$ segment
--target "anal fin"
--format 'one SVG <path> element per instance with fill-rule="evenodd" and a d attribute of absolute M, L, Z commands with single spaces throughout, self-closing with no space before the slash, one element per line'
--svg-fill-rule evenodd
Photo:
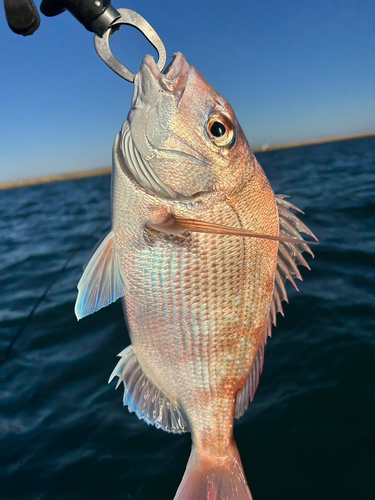
<path fill-rule="evenodd" d="M 123 404 L 127 406 L 130 412 L 135 412 L 138 417 L 148 423 L 171 433 L 183 433 L 188 431 L 188 426 L 178 405 L 175 403 L 151 382 L 144 373 L 138 361 L 131 345 L 119 353 L 120 359 L 109 379 L 109 384 L 116 375 L 119 379 L 116 388 L 123 382 L 124 386 Z"/>

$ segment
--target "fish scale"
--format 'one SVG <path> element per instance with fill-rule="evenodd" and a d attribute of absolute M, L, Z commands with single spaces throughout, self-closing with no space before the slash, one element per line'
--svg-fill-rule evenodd
<path fill-rule="evenodd" d="M 247 276 L 247 264 L 252 259 L 255 269 L 259 263 L 253 258 L 260 253 L 250 251 L 255 242 L 244 241 L 235 237 L 215 236 L 201 234 L 190 236 L 188 242 L 179 241 L 177 245 L 166 236 L 155 235 L 156 241 L 146 244 L 137 238 L 132 238 L 125 234 L 119 244 L 125 249 L 127 257 L 127 267 L 123 270 L 125 275 L 136 276 L 135 280 L 125 297 L 126 310 L 134 312 L 129 315 L 129 325 L 132 342 L 141 364 L 145 356 L 149 360 L 143 363 L 145 373 L 173 400 L 178 400 L 190 421 L 197 421 L 195 433 L 199 433 L 199 426 L 211 429 L 218 441 L 218 429 L 221 436 L 231 435 L 233 421 L 228 420 L 221 401 L 211 401 L 213 393 L 217 399 L 223 383 L 223 365 L 220 360 L 228 352 L 232 360 L 225 363 L 224 371 L 230 383 L 226 389 L 230 395 L 231 404 L 227 411 L 232 415 L 234 411 L 234 397 L 250 370 L 251 364 L 261 341 L 261 337 L 254 339 L 251 333 L 264 330 L 266 318 L 265 313 L 259 327 L 250 328 L 252 312 L 243 305 L 249 301 L 257 308 L 261 301 Z M 231 207 L 216 206 L 206 216 L 223 224 L 234 226 L 241 220 Z M 220 417 L 217 423 L 212 421 L 212 411 L 206 418 L 202 418 L 202 405 L 216 406 L 215 412 L 224 414 L 225 428 Z M 141 328 L 138 319 L 151 300 L 151 305 L 148 309 L 148 322 L 145 329 Z M 127 191 L 121 193 L 121 198 L 130 200 L 134 193 L 130 185 Z M 127 226 L 122 225 L 120 235 L 128 229 L 133 235 L 133 221 L 129 220 Z M 263 247 L 272 246 L 277 249 L 277 243 L 260 241 L 254 245 Z M 142 273 L 132 266 L 132 254 L 135 261 L 142 263 Z M 137 290 L 152 290 L 149 296 L 143 294 L 141 301 Z M 249 342 L 252 346 L 252 357 L 247 356 Z M 238 338 L 246 338 L 245 344 L 238 344 Z M 167 276 L 166 270 L 174 268 L 174 272 Z M 244 320 L 249 324 L 248 328 L 243 327 Z M 178 384 L 172 374 L 178 374 Z M 236 305 L 239 297 L 241 306 Z M 159 282 L 154 280 L 158 274 Z M 186 364 L 186 355 L 190 361 Z M 239 266 L 239 261 L 246 265 Z M 133 288 L 137 293 L 131 294 Z"/>
<path fill-rule="evenodd" d="M 132 345 L 120 352 L 120 359 L 110 378 L 117 376 L 124 385 L 124 404 L 146 422 L 170 432 L 192 432 L 192 452 L 175 500 L 252 500 L 233 435 L 234 418 L 242 416 L 254 395 L 263 365 L 265 343 L 276 320 L 276 311 L 282 312 L 281 301 L 287 299 L 284 282 L 300 276 L 296 264 L 307 264 L 300 252 L 309 248 L 300 235 L 301 231 L 315 237 L 290 210 L 297 209 L 280 195 L 275 196 L 263 171 L 254 156 L 230 105 L 186 61 L 182 54 L 178 54 L 163 76 L 150 56 L 146 57 L 134 81 L 135 87 L 131 111 L 114 143 L 112 193 L 112 230 L 99 245 L 80 279 L 76 313 L 79 319 L 122 296 Z"/>

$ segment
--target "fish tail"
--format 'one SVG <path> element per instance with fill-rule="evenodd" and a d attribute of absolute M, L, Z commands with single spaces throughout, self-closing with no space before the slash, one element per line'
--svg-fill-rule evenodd
<path fill-rule="evenodd" d="M 246 480 L 241 461 L 236 444 L 233 441 L 233 445 L 228 449 L 228 453 L 223 457 L 216 457 L 200 453 L 196 446 L 193 444 L 192 451 L 181 483 L 174 499 L 177 500 L 253 500 Z"/>

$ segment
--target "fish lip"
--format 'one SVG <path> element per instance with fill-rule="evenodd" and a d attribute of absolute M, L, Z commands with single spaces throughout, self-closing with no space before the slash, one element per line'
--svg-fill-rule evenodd
<path fill-rule="evenodd" d="M 146 55 L 142 63 L 140 72 L 143 73 L 144 68 L 148 68 L 152 76 L 156 79 L 162 90 L 173 93 L 176 93 L 182 95 L 185 89 L 192 68 L 182 53 L 178 52 L 173 55 L 172 62 L 167 67 L 163 73 L 161 73 L 153 57 L 149 55 Z"/>

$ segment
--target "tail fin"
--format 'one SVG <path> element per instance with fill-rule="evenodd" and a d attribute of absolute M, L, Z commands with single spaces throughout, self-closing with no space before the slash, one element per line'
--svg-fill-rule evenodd
<path fill-rule="evenodd" d="M 253 500 L 246 480 L 238 451 L 234 443 L 225 457 L 214 457 L 200 454 L 194 444 L 192 450 L 185 473 L 174 500 Z"/>

